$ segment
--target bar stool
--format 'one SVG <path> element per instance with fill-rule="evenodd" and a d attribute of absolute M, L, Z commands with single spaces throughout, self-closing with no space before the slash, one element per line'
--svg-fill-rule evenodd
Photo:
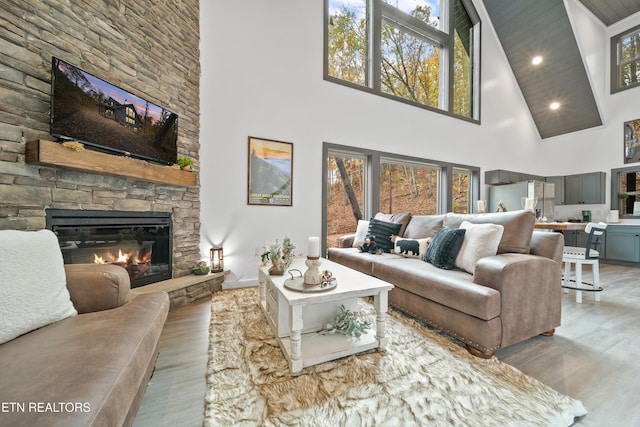
<path fill-rule="evenodd" d="M 565 264 L 562 286 L 567 294 L 569 289 L 576 290 L 576 303 L 582 303 L 582 291 L 595 292 L 595 301 L 600 301 L 600 292 L 604 289 L 600 287 L 599 278 L 599 247 L 601 243 L 601 236 L 604 234 L 607 224 L 603 223 L 595 223 L 589 222 L 584 230 L 588 235 L 585 247 L 577 247 L 565 246 L 563 250 L 563 256 L 562 260 Z M 593 283 L 582 282 L 582 264 L 592 265 Z M 571 280 L 571 264 L 575 264 L 575 280 Z M 574 282 L 575 286 L 571 286 L 570 282 Z M 582 286 L 587 285 L 588 287 Z"/>

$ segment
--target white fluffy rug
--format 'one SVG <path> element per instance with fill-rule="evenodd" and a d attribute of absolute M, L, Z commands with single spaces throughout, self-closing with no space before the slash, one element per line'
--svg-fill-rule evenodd
<path fill-rule="evenodd" d="M 302 376 L 291 376 L 286 361 L 259 308 L 257 287 L 224 291 L 213 294 L 205 416 L 205 426 L 483 426 L 569 426 L 578 417 L 587 413 L 581 402 L 561 394 L 495 358 L 487 360 L 474 357 L 456 343 L 395 312 L 388 313 L 387 329 L 391 342 L 386 351 L 373 351 L 304 369 Z M 371 306 L 363 302 L 363 311 L 371 310 Z"/>

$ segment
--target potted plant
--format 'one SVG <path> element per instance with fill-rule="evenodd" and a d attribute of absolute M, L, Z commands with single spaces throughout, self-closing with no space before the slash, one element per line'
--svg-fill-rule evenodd
<path fill-rule="evenodd" d="M 191 158 L 184 156 L 180 156 L 178 159 L 177 163 L 182 171 L 183 170 L 191 171 L 193 164 L 193 162 Z"/>
<path fill-rule="evenodd" d="M 264 244 L 261 256 L 262 265 L 267 265 L 270 261 L 271 265 L 269 272 L 272 275 L 283 275 L 285 270 L 289 267 L 294 257 L 295 246 L 291 242 L 289 238 L 285 236 L 284 241 L 281 245 L 278 240 L 272 243 L 266 243 Z"/>
<path fill-rule="evenodd" d="M 192 273 L 196 275 L 205 275 L 209 273 L 209 266 L 203 261 L 199 261 L 196 267 L 192 268 Z"/>

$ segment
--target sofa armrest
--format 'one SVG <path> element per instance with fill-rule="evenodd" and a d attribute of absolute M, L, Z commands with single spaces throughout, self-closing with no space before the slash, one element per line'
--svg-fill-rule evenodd
<path fill-rule="evenodd" d="M 349 234 L 341 236 L 338 241 L 338 247 L 343 248 L 347 248 L 352 247 L 356 235 L 354 232 L 353 234 Z"/>
<path fill-rule="evenodd" d="M 501 296 L 502 347 L 524 340 L 536 335 L 555 329 L 561 322 L 561 303 L 562 299 L 561 276 L 561 265 L 550 258 L 535 255 L 525 254 L 506 253 L 480 259 L 476 266 L 473 279 L 474 283 L 489 287 L 498 290 Z"/>
<path fill-rule="evenodd" d="M 79 314 L 100 311 L 115 308 L 125 304 L 129 301 L 130 281 L 128 273 L 123 267 L 112 264 L 66 264 L 65 269 L 68 289 L 74 306 Z"/>
<path fill-rule="evenodd" d="M 552 259 L 561 265 L 564 245 L 564 237 L 563 233 L 542 231 L 533 231 L 530 249 L 530 254 L 546 257 Z"/>

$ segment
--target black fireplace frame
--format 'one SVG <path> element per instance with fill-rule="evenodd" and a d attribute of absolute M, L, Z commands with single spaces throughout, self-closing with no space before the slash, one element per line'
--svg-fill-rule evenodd
<path fill-rule="evenodd" d="M 133 288 L 142 286 L 172 278 L 173 250 L 173 226 L 172 213 L 168 212 L 146 211 L 148 212 L 128 211 L 86 210 L 77 210 L 49 208 L 45 210 L 46 222 L 46 228 L 55 232 L 55 229 L 59 227 L 66 227 L 81 226 L 102 227 L 119 226 L 123 227 L 130 226 L 164 226 L 168 227 L 169 233 L 168 246 L 169 256 L 168 271 L 163 273 L 130 281 Z"/>

